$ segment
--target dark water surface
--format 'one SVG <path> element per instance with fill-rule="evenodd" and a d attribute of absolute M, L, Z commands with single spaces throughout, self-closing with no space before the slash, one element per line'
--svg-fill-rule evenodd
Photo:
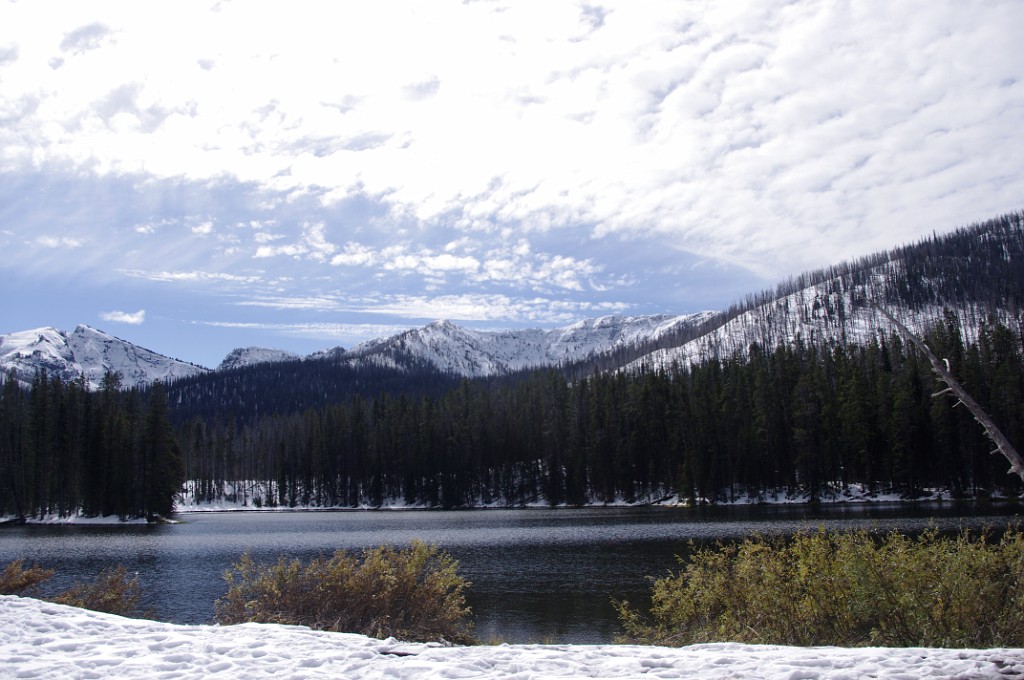
<path fill-rule="evenodd" d="M 920 531 L 931 526 L 949 530 L 1003 528 L 1015 522 L 1024 509 L 1020 504 L 959 504 L 947 502 L 916 505 L 758 506 L 714 508 L 629 508 L 415 511 L 194 513 L 178 515 L 179 525 L 104 525 L 28 526 L 0 528 L 0 565 L 19 558 L 58 570 L 53 589 L 95 577 L 104 567 L 120 563 L 139 575 L 148 606 L 158 619 L 180 623 L 210 623 L 214 601 L 227 591 L 222 575 L 247 549 L 258 561 L 274 561 L 280 555 L 307 559 L 339 549 L 359 549 L 385 544 L 404 546 L 417 539 L 439 546 L 460 561 L 460 573 L 473 582 L 467 597 L 473 609 L 477 636 L 484 641 L 597 643 L 610 642 L 619 629 L 611 598 L 642 602 L 649 589 L 648 576 L 661 576 L 678 564 L 674 556 L 685 552 L 689 541 L 700 543 L 739 538 L 753 533 L 786 534 L 819 528 Z"/>

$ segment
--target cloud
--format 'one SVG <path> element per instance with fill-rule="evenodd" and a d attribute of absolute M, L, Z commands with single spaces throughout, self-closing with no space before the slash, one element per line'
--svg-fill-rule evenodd
<path fill-rule="evenodd" d="M 524 239 L 482 252 L 477 242 L 466 238 L 446 244 L 440 251 L 426 246 L 401 243 L 377 249 L 355 242 L 346 243 L 329 261 L 333 266 L 376 268 L 384 272 L 431 277 L 459 276 L 462 282 L 470 284 L 492 283 L 506 285 L 581 291 L 589 286 L 587 282 L 602 271 L 602 267 L 588 259 L 579 259 L 571 256 L 532 252 L 529 242 Z"/>
<path fill-rule="evenodd" d="M 609 12 L 606 8 L 596 5 L 582 4 L 580 11 L 581 17 L 581 22 L 585 24 L 593 30 L 597 30 L 605 24 L 605 20 Z"/>
<path fill-rule="evenodd" d="M 7 62 L 13 62 L 17 60 L 19 55 L 19 47 L 15 44 L 10 44 L 6 45 L 0 45 L 0 68 Z"/>
<path fill-rule="evenodd" d="M 192 271 L 157 271 L 121 269 L 120 273 L 129 277 L 161 282 L 223 282 L 245 284 L 253 284 L 263 282 L 263 277 L 259 275 L 243 275 L 220 272 Z"/>
<path fill-rule="evenodd" d="M 50 235 L 40 235 L 35 240 L 35 244 L 48 248 L 56 249 L 61 248 L 67 248 L 76 249 L 84 246 L 84 241 L 71 237 L 58 237 Z"/>
<path fill-rule="evenodd" d="M 308 339 L 352 342 L 390 336 L 408 330 L 407 326 L 384 324 L 350 323 L 283 323 L 216 321 L 193 321 L 194 324 L 223 328 L 280 332 L 285 335 Z"/>
<path fill-rule="evenodd" d="M 353 242 L 349 242 L 343 247 L 341 252 L 333 256 L 330 263 L 335 266 L 373 266 L 380 261 L 380 257 L 375 250 L 365 245 Z"/>
<path fill-rule="evenodd" d="M 579 301 L 541 297 L 525 298 L 496 294 L 466 294 L 436 295 L 383 294 L 352 298 L 336 296 L 271 296 L 255 298 L 238 302 L 240 306 L 270 308 L 280 310 L 297 310 L 340 313 L 358 313 L 426 320 L 442 318 L 464 321 L 499 321 L 526 322 L 544 324 L 563 323 L 578 319 L 583 316 L 621 312 L 629 308 L 628 304 L 611 301 Z"/>
<path fill-rule="evenodd" d="M 99 316 L 102 320 L 115 323 L 120 323 L 132 325 L 140 325 L 144 323 L 146 313 L 144 309 L 141 309 L 136 312 L 132 313 L 121 311 L 100 312 Z"/>
<path fill-rule="evenodd" d="M 322 222 L 305 223 L 298 242 L 274 246 L 268 245 L 261 245 L 255 250 L 254 258 L 269 258 L 283 255 L 298 259 L 307 257 L 320 262 L 327 261 L 337 249 L 335 245 L 327 241 L 326 232 L 326 225 Z M 256 237 L 257 241 L 263 243 L 280 237 L 269 238 L 258 233 Z"/>
<path fill-rule="evenodd" d="M 354 308 L 342 303 L 339 299 L 326 296 L 270 296 L 241 301 L 236 304 L 243 306 L 264 307 L 282 310 L 302 310 L 323 312 L 336 311 L 350 311 Z"/>
<path fill-rule="evenodd" d="M 437 94 L 441 84 L 440 80 L 435 76 L 423 81 L 407 85 L 404 89 L 406 97 L 415 101 L 427 99 Z"/>
<path fill-rule="evenodd" d="M 111 33 L 111 29 L 103 23 L 95 22 L 76 29 L 66 34 L 60 44 L 60 49 L 65 52 L 70 52 L 74 54 L 79 54 L 100 48 L 104 41 Z"/>
<path fill-rule="evenodd" d="M 132 13 L 104 5 L 56 14 L 35 3 L 4 3 L 0 23 L 23 27 L 2 65 L 0 169 L 60 167 L 83 173 L 200 183 L 230 180 L 279 210 L 292 201 L 315 200 L 328 212 L 348 201 L 368 201 L 381 208 L 376 225 L 294 220 L 263 231 L 246 255 L 486 284 L 534 278 L 550 289 L 585 291 L 598 265 L 568 250 L 516 259 L 499 253 L 504 229 L 526 236 L 569 231 L 599 241 L 645 239 L 775 277 L 911 240 L 941 224 L 959 224 L 1020 207 L 1024 176 L 1017 138 L 1024 111 L 1024 69 L 1016 27 L 1024 24 L 1024 6 L 1015 0 L 888 3 L 875 7 L 808 0 L 724 3 L 635 3 L 611 0 L 599 3 L 398 3 L 341 9 L 327 22 L 312 5 L 286 10 L 267 3 L 226 3 L 214 14 L 199 5 Z M 450 228 L 486 241 L 477 252 L 446 252 L 429 233 Z M 364 226 L 392 236 L 375 240 L 357 231 Z M 50 58 L 67 59 L 57 71 L 45 66 Z"/>

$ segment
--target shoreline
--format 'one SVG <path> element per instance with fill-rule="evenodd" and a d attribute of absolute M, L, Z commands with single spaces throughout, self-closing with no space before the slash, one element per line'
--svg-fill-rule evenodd
<path fill-rule="evenodd" d="M 665 501 L 593 503 L 578 506 L 565 504 L 552 506 L 545 503 L 532 503 L 520 505 L 485 504 L 447 508 L 436 506 L 415 506 L 394 503 L 377 506 L 296 506 L 292 507 L 270 506 L 259 507 L 231 502 L 177 506 L 171 517 L 162 517 L 155 521 L 139 518 L 122 519 L 116 516 L 88 517 L 77 514 L 63 517 L 49 515 L 44 518 L 0 516 L 0 529 L 19 526 L 118 525 L 152 525 L 181 523 L 176 517 L 182 515 L 242 513 L 348 513 L 389 512 L 462 512 L 524 510 L 552 510 L 556 511 L 659 508 L 666 510 L 687 510 L 741 508 L 757 508 L 872 507 L 926 506 L 949 507 L 957 504 L 1022 506 L 1024 497 L 1005 496 L 985 496 L 962 498 L 955 498 L 939 493 L 929 496 L 909 499 L 891 495 L 836 497 L 816 500 L 793 498 L 781 500 L 753 500 L 746 498 L 730 501 L 708 502 L 693 504 Z"/>

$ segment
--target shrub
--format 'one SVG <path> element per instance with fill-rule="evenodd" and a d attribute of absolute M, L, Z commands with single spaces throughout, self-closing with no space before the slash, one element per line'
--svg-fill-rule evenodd
<path fill-rule="evenodd" d="M 44 569 L 34 565 L 27 570 L 23 568 L 23 560 L 17 560 L 8 564 L 0 575 L 0 595 L 31 595 L 38 591 L 39 585 L 52 577 L 54 572 L 53 570 Z"/>
<path fill-rule="evenodd" d="M 141 597 L 141 589 L 135 576 L 130 578 L 126 567 L 120 566 L 104 569 L 93 583 L 74 585 L 68 590 L 50 599 L 56 603 L 125 616 L 140 616 L 144 613 L 138 608 Z"/>
<path fill-rule="evenodd" d="M 620 641 L 679 645 L 715 641 L 737 641 L 763 644 L 979 647 L 1024 645 L 1024 538 L 1018 530 L 1008 530 L 998 542 L 991 542 L 986 535 L 945 537 L 933 530 L 912 539 L 893 531 L 879 540 L 865 532 L 800 534 L 788 540 L 753 537 L 736 544 L 696 551 L 677 573 L 653 581 L 650 618 L 624 602 L 616 603 L 625 632 Z"/>
<path fill-rule="evenodd" d="M 141 596 L 141 589 L 136 578 L 129 578 L 127 570 L 122 565 L 105 569 L 94 582 L 85 584 L 77 583 L 66 591 L 55 596 L 42 598 L 56 603 L 126 616 L 137 616 L 142 614 L 138 606 Z M 40 585 L 50 579 L 55 571 L 34 566 L 28 569 L 23 569 L 23 560 L 17 560 L 7 565 L 0 575 L 0 595 L 17 595 L 34 596 L 39 594 Z"/>
<path fill-rule="evenodd" d="M 401 550 L 385 546 L 366 550 L 358 557 L 340 549 L 328 559 L 322 556 L 306 564 L 280 557 L 275 565 L 258 565 L 247 552 L 225 575 L 230 590 L 215 605 L 217 622 L 224 624 L 255 622 L 305 625 L 315 629 L 357 633 L 380 638 L 394 637 L 410 641 L 443 640 L 462 644 L 472 642 L 463 592 L 470 584 L 457 573 L 457 562 L 434 547 L 415 541 L 411 547 Z"/>

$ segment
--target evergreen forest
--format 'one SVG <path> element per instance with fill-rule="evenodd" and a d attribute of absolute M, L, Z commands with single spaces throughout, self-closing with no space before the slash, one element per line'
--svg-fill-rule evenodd
<path fill-rule="evenodd" d="M 936 488 L 953 497 L 1021 493 L 1020 479 L 1006 474 L 1007 465 L 969 413 L 947 398 L 933 398 L 937 384 L 926 360 L 892 334 L 861 346 L 780 345 L 770 349 L 751 346 L 747 355 L 705 362 L 685 370 L 605 373 L 570 382 L 556 370 L 537 371 L 501 381 L 465 381 L 442 395 L 361 397 L 289 414 L 272 414 L 247 424 L 194 418 L 178 428 L 187 478 L 198 501 L 226 498 L 241 503 L 272 506 L 375 507 L 393 503 L 446 508 L 497 505 L 647 502 L 676 495 L 685 502 L 728 501 L 744 494 L 803 493 L 816 500 L 850 485 L 913 498 Z M 927 334 L 926 341 L 951 367 L 1011 440 L 1019 443 L 1024 432 L 1024 355 L 1019 335 L 997 321 L 983 324 L 976 341 L 966 343 L 954 313 Z"/>
<path fill-rule="evenodd" d="M 107 373 L 98 392 L 87 390 L 83 381 L 66 383 L 41 371 L 29 388 L 22 388 L 15 379 L 6 380 L 0 393 L 0 516 L 25 517 L 67 516 L 79 512 L 86 516 L 117 516 L 123 519 L 165 517 L 172 512 L 175 498 L 184 480 L 181 453 L 170 421 L 165 386 L 155 382 L 149 390 L 122 390 L 117 374 Z"/>

